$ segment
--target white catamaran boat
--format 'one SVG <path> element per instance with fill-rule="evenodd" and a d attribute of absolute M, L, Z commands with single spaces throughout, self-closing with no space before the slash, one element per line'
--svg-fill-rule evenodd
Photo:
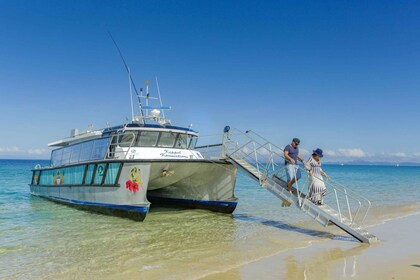
<path fill-rule="evenodd" d="M 196 148 L 198 133 L 188 128 L 173 126 L 169 120 L 165 118 L 164 111 L 171 108 L 162 106 L 159 89 L 159 98 L 150 98 L 148 82 L 146 94 L 141 90 L 138 96 L 140 116 L 134 116 L 132 105 L 132 121 L 123 125 L 97 130 L 89 130 L 82 132 L 72 129 L 70 137 L 50 143 L 49 146 L 57 148 L 52 151 L 49 166 L 42 167 L 38 165 L 34 168 L 30 189 L 32 194 L 58 202 L 76 206 L 80 208 L 117 216 L 122 216 L 141 221 L 145 218 L 151 203 L 203 209 L 232 214 L 238 203 L 234 195 L 237 169 L 231 162 L 221 159 L 206 159 Z M 161 106 L 149 107 L 149 99 L 157 99 Z M 146 100 L 145 106 L 140 102 Z"/>

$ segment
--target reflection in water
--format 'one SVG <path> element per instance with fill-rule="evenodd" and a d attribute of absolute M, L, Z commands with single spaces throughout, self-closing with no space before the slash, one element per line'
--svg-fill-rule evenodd
<path fill-rule="evenodd" d="M 351 237 L 338 235 L 323 231 L 313 229 L 305 228 L 300 227 L 278 221 L 266 219 L 264 218 L 247 215 L 241 214 L 243 215 L 234 215 L 235 219 L 246 221 L 248 222 L 259 223 L 266 226 L 269 226 L 288 231 L 296 232 L 315 237 L 326 238 L 337 240 L 345 240 L 353 242 L 356 242 L 357 240 Z"/>
<path fill-rule="evenodd" d="M 342 261 L 344 261 L 343 270 L 343 277 L 345 277 L 350 276 L 351 278 L 355 277 L 357 273 L 356 272 L 356 266 L 357 260 L 356 256 L 354 256 L 352 257 L 346 258 Z M 348 275 L 347 266 L 347 259 L 352 259 L 352 268 L 350 273 Z"/>
<path fill-rule="evenodd" d="M 341 278 L 353 278 L 357 276 L 357 255 L 370 246 L 362 244 L 358 246 L 347 250 L 339 248 L 334 248 L 326 250 L 323 250 L 314 254 L 309 254 L 301 259 L 297 260 L 295 255 L 291 255 L 285 258 L 286 275 L 285 279 L 334 279 L 331 273 L 331 268 L 330 264 L 335 261 L 343 260 L 343 264 Z"/>

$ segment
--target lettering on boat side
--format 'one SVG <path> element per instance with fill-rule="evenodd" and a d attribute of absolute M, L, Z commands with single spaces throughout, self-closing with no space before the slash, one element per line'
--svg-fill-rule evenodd
<path fill-rule="evenodd" d="M 189 157 L 185 155 L 182 154 L 181 151 L 177 151 L 169 150 L 165 149 L 164 152 L 160 153 L 161 158 L 162 157 L 179 158 L 184 158 L 188 159 Z"/>

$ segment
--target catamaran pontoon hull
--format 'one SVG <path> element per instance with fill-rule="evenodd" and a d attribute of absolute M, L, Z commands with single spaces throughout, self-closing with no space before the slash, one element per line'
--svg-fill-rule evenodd
<path fill-rule="evenodd" d="M 32 194 L 57 202 L 96 212 L 112 215 L 126 217 L 139 221 L 143 221 L 149 210 L 150 202 L 158 204 L 205 209 L 225 213 L 232 213 L 236 207 L 237 200 L 234 196 L 234 189 L 236 178 L 236 167 L 226 161 L 190 160 L 171 160 L 151 160 L 145 161 L 133 160 L 115 161 L 117 160 L 100 161 L 55 168 L 44 169 L 40 171 L 35 170 L 30 188 Z M 81 184 L 74 184 L 77 180 Z"/>

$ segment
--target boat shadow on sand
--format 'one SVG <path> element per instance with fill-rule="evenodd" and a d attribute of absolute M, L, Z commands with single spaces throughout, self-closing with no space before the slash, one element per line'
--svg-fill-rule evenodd
<path fill-rule="evenodd" d="M 323 238 L 327 238 L 333 240 L 337 240 L 351 242 L 358 242 L 356 239 L 350 236 L 333 234 L 329 232 L 312 229 L 304 228 L 274 220 L 267 219 L 259 217 L 243 214 L 233 214 L 234 219 L 235 219 L 247 222 L 252 222 L 261 224 L 267 226 L 269 226 L 283 230 L 295 232 L 315 237 Z"/>

